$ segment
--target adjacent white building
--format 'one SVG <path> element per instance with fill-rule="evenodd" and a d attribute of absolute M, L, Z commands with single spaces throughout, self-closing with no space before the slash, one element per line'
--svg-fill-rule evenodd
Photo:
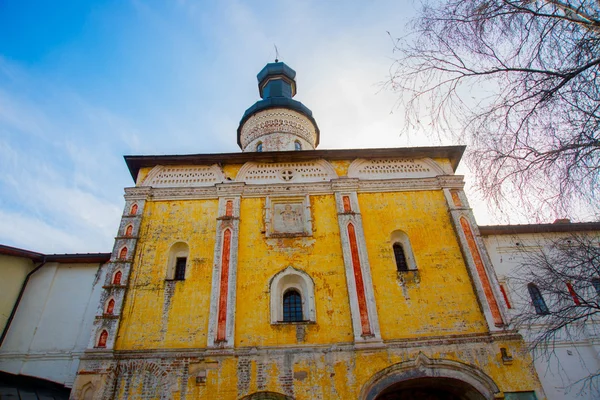
<path fill-rule="evenodd" d="M 0 391 L 0 398 L 4 395 L 29 393 L 38 382 L 30 379 L 10 388 L 11 376 L 22 376 L 56 383 L 68 390 L 73 384 L 79 363 L 79 358 L 87 347 L 94 318 L 100 299 L 101 286 L 104 281 L 102 265 L 109 259 L 110 254 L 72 254 L 46 255 L 0 245 L 0 268 L 3 272 L 3 280 L 12 280 L 15 291 L 21 295 L 15 297 L 12 292 L 10 299 L 3 297 L 4 306 L 11 310 L 6 319 L 0 347 L 0 369 L 4 381 Z"/>
<path fill-rule="evenodd" d="M 546 304 L 548 295 L 524 279 L 522 265 L 531 260 L 531 255 L 548 249 L 552 243 L 559 239 L 566 241 L 574 234 L 600 239 L 600 223 L 571 223 L 567 220 L 558 220 L 552 224 L 481 226 L 479 228 L 501 286 L 501 290 L 510 312 L 515 316 L 522 307 L 530 307 L 529 311 L 543 315 L 545 311 L 544 307 L 552 307 L 551 303 Z M 600 339 L 598 335 L 598 326 L 589 321 L 575 337 L 561 338 L 555 342 L 551 354 L 534 352 L 535 366 L 548 399 L 600 399 L 600 393 L 597 380 L 591 384 L 585 378 L 600 372 Z M 564 282 L 565 294 L 576 296 L 575 292 Z M 532 332 L 521 329 L 526 341 L 531 340 Z M 540 329 L 540 325 L 533 325 L 532 330 Z"/>

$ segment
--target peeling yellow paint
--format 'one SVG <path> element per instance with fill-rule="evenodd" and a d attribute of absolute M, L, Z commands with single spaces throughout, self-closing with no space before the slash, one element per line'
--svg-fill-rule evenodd
<path fill-rule="evenodd" d="M 333 167 L 339 177 L 342 177 L 347 176 L 348 170 L 349 167 L 352 162 L 352 160 L 331 160 L 330 163 Z"/>
<path fill-rule="evenodd" d="M 391 365 L 414 360 L 421 352 L 433 359 L 446 359 L 476 366 L 493 379 L 503 391 L 526 391 L 540 388 L 529 355 L 521 340 L 513 338 L 509 340 L 492 339 L 481 311 L 453 227 L 442 190 L 358 193 L 359 204 L 381 334 L 385 347 L 357 351 L 353 346 L 354 337 L 335 199 L 333 194 L 310 195 L 313 235 L 309 237 L 266 238 L 264 219 L 266 197 L 241 197 L 240 209 L 234 342 L 235 356 L 215 349 L 210 364 L 201 353 L 190 358 L 189 376 L 178 376 L 172 384 L 172 398 L 237 399 L 256 391 L 293 392 L 294 399 L 355 399 L 373 376 Z M 218 211 L 218 199 L 150 201 L 146 201 L 133 267 L 114 351 L 145 350 L 150 354 L 176 350 L 206 349 Z M 289 266 L 306 272 L 315 283 L 316 323 L 290 324 L 271 324 L 269 284 L 272 277 Z M 402 282 L 398 277 L 392 249 L 391 232 L 401 230 L 409 236 L 418 271 L 418 279 Z M 188 243 L 189 251 L 186 279 L 182 281 L 166 281 L 168 256 L 171 245 L 180 241 Z M 148 395 L 142 377 L 133 374 L 127 387 L 122 379 L 117 389 L 118 398 Z M 346 176 L 352 160 L 330 161 L 339 176 Z M 227 178 L 234 180 L 240 169 L 240 164 L 225 165 L 221 167 Z M 506 347 L 515 360 L 509 365 L 503 364 L 499 348 Z M 306 328 L 304 340 L 297 338 L 298 325 Z M 151 168 L 141 168 L 138 183 L 146 177 Z M 206 372 L 206 382 L 196 382 L 196 375 Z M 449 159 L 434 159 L 441 165 L 450 166 Z M 466 337 L 478 337 L 476 342 L 454 340 Z M 421 344 L 410 344 L 418 338 Z"/>

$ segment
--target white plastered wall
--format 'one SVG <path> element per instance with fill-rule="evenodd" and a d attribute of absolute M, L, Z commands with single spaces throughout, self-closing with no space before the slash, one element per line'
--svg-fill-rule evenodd
<path fill-rule="evenodd" d="M 75 378 L 80 358 L 86 348 L 92 326 L 97 305 L 100 301 L 101 285 L 103 279 L 97 274 L 103 274 L 104 270 L 99 270 L 99 264 L 70 264 L 48 263 L 31 276 L 7 336 L 0 350 L 0 369 L 5 372 L 31 376 L 51 381 L 71 387 Z"/>

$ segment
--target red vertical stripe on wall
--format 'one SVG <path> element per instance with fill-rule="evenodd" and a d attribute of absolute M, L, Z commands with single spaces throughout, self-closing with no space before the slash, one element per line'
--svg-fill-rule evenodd
<path fill-rule="evenodd" d="M 461 216 L 460 222 L 468 244 L 469 249 L 474 261 L 478 275 L 483 287 L 484 293 L 488 303 L 496 326 L 503 326 L 503 322 L 496 299 L 493 293 L 490 282 L 484 267 L 476 242 L 469 224 L 465 218 Z"/>
<path fill-rule="evenodd" d="M 356 287 L 362 331 L 362 335 L 372 335 L 369 322 L 367 305 L 365 295 L 364 284 L 362 274 L 360 261 L 354 225 L 350 223 L 347 228 L 351 252 L 353 269 Z"/>
<path fill-rule="evenodd" d="M 575 304 L 575 305 L 579 306 L 581 303 L 579 298 L 570 282 L 566 282 L 566 285 L 571 296 Z"/>
<path fill-rule="evenodd" d="M 219 303 L 218 318 L 217 341 L 225 341 L 226 337 L 227 304 L 228 292 L 229 265 L 230 263 L 230 253 L 231 231 L 226 229 L 223 235 L 223 241 L 221 263 L 221 271 L 220 290 Z"/>
<path fill-rule="evenodd" d="M 508 308 L 511 309 L 512 309 L 512 307 L 507 295 L 505 288 L 501 283 L 500 288 L 501 292 L 503 296 Z"/>

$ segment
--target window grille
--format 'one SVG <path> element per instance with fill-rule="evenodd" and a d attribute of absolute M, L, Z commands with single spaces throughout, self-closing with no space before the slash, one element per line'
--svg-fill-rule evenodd
<path fill-rule="evenodd" d="M 176 260 L 174 281 L 175 280 L 185 280 L 186 265 L 187 259 L 186 257 L 178 257 Z"/>
<path fill-rule="evenodd" d="M 301 296 L 296 290 L 290 290 L 284 294 L 283 299 L 283 322 L 298 322 L 303 321 L 302 304 Z"/>
<path fill-rule="evenodd" d="M 404 250 L 401 244 L 399 243 L 394 243 L 393 248 L 396 264 L 397 267 L 397 271 L 407 271 L 409 270 Z"/>

